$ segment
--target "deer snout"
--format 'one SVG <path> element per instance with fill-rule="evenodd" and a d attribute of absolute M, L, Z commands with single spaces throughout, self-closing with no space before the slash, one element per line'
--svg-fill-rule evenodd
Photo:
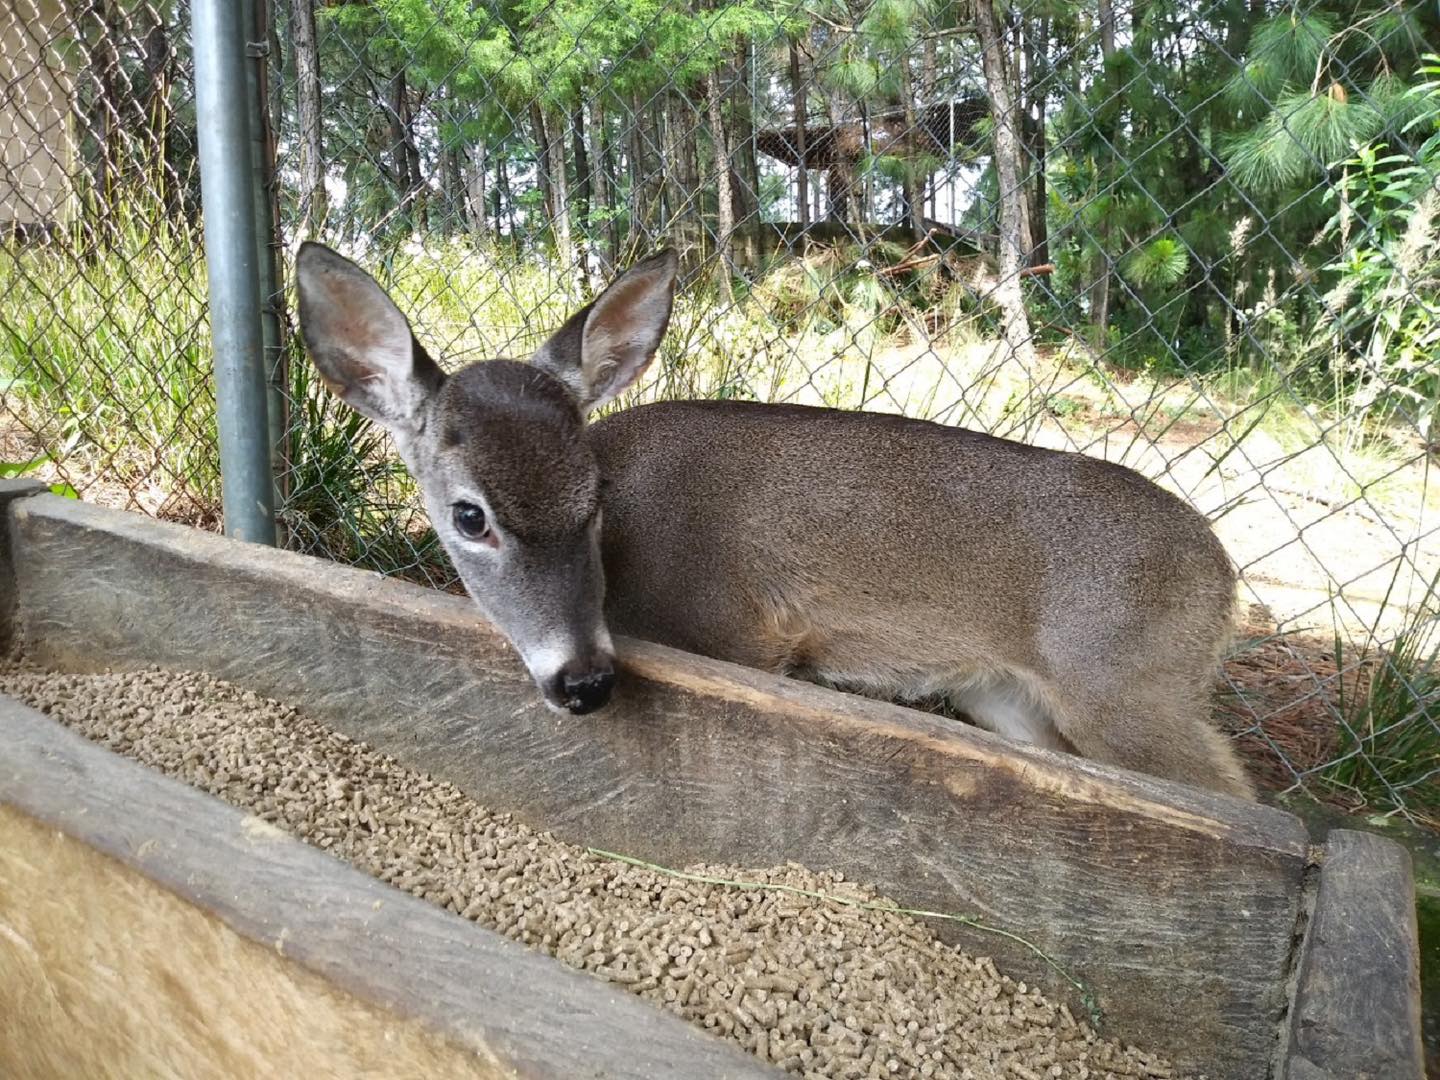
<path fill-rule="evenodd" d="M 581 715 L 597 710 L 609 702 L 615 680 L 613 661 L 608 657 L 592 662 L 569 662 L 553 677 L 547 690 L 553 700 L 572 714 Z"/>

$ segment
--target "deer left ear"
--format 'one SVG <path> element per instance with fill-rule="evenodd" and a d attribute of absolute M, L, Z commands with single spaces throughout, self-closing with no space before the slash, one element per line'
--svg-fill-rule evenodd
<path fill-rule="evenodd" d="M 571 317 L 532 357 L 531 362 L 563 382 L 586 413 L 614 399 L 636 381 L 649 366 L 662 339 L 672 312 L 679 258 L 668 249 L 635 265 L 609 286 L 594 302 Z"/>

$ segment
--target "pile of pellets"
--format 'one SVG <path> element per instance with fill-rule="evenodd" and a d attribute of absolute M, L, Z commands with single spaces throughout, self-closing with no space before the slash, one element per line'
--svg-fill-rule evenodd
<path fill-rule="evenodd" d="M 590 853 L 482 807 L 448 784 L 435 781 L 282 705 L 202 674 L 149 670 L 91 675 L 54 674 L 14 661 L 0 665 L 0 692 L 27 703 L 98 743 L 224 799 L 390 883 L 642 996 L 784 1068 L 807 1077 L 944 1077 L 965 1080 L 1176 1076 L 1163 1060 L 1100 1037 L 1068 1009 L 940 941 L 929 928 L 903 914 L 865 910 L 783 891 L 694 882 Z M 687 868 L 704 876 L 788 886 L 873 903 L 884 899 L 837 876 L 790 865 L 766 870 L 713 866 Z"/>

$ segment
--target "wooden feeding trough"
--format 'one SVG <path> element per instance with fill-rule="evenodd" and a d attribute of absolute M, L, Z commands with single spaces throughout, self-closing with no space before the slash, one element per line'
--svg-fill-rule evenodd
<path fill-rule="evenodd" d="M 791 860 L 842 872 L 916 908 L 971 912 L 1024 935 L 1092 990 L 1111 1034 L 1156 1049 L 1184 1070 L 1218 1080 L 1420 1077 L 1417 951 L 1409 857 L 1392 842 L 1339 831 L 1318 851 L 1294 816 L 1001 741 L 955 723 L 639 642 L 621 644 L 622 682 L 610 709 L 586 718 L 561 718 L 544 709 L 517 660 L 467 601 L 307 558 L 11 486 L 3 492 L 7 529 L 0 532 L 0 625 L 40 663 L 74 672 L 146 665 L 202 670 L 290 704 L 560 838 L 677 866 L 700 861 L 766 866 Z M 95 1042 L 122 1073 L 141 1074 L 155 1052 L 237 1074 L 377 1074 L 576 1077 L 726 1077 L 778 1075 L 750 1057 L 629 995 L 382 884 L 214 799 L 120 758 L 11 701 L 0 706 L 0 1075 L 22 1075 L 28 1047 Z M 1070 988 L 1030 951 L 949 923 L 938 931 L 1063 1000 Z"/>

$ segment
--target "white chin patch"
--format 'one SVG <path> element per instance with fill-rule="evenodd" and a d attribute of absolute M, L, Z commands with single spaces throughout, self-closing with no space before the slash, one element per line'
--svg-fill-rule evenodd
<path fill-rule="evenodd" d="M 521 652 L 522 660 L 534 680 L 540 685 L 545 685 L 559 673 L 566 663 L 584 655 L 586 650 L 578 643 L 567 638 L 551 637 L 544 640 L 534 648 Z M 605 654 L 613 656 L 613 643 L 607 628 L 601 627 L 594 638 L 596 648 Z"/>
<path fill-rule="evenodd" d="M 538 646 L 521 654 L 527 669 L 538 685 L 545 685 L 555 678 L 567 661 L 573 659 L 576 652 L 569 641 L 558 638 L 552 638 L 544 641 Z"/>

